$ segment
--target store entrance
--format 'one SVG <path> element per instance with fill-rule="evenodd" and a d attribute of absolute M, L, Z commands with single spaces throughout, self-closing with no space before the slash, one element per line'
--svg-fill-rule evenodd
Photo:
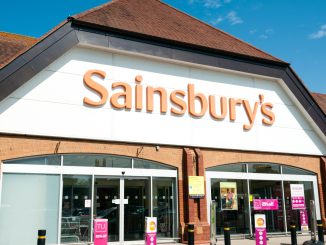
<path fill-rule="evenodd" d="M 108 241 L 113 242 L 143 240 L 145 217 L 150 215 L 150 183 L 149 178 L 132 177 L 94 176 L 94 187 L 92 188 L 91 176 L 78 176 L 63 176 L 63 200 L 61 230 L 61 243 L 78 243 L 91 242 L 92 226 L 92 218 L 108 219 Z"/>
<path fill-rule="evenodd" d="M 108 237 L 110 242 L 127 241 L 139 240 L 143 239 L 145 217 L 149 215 L 150 200 L 149 179 L 130 178 L 126 179 L 122 177 L 117 179 L 110 177 L 111 178 L 101 177 L 95 177 L 94 194 L 94 218 L 101 218 L 108 219 Z"/>

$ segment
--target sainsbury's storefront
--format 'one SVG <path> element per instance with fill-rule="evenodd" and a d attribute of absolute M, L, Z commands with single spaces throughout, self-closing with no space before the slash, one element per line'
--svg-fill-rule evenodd
<path fill-rule="evenodd" d="M 310 200 L 315 200 L 317 217 L 325 221 L 325 202 L 322 187 L 325 183 L 325 115 L 286 63 L 280 61 L 262 52 L 255 54 L 258 58 L 238 54 L 196 49 L 173 41 L 169 42 L 144 35 L 137 36 L 129 30 L 119 31 L 91 23 L 86 13 L 69 20 L 0 70 L 1 80 L 0 125 L 1 195 L 0 244 L 34 244 L 37 229 L 46 229 L 48 244 L 92 242 L 92 223 L 95 218 L 107 218 L 109 222 L 109 242 L 141 242 L 144 234 L 144 216 L 158 217 L 158 241 L 186 241 L 187 223 L 195 224 L 195 242 L 207 242 L 209 238 L 209 204 L 214 199 L 217 204 L 217 235 L 221 235 L 224 222 L 230 222 L 233 235 L 253 235 L 253 214 L 266 213 L 267 231 L 272 234 L 288 232 L 289 222 L 294 220 L 300 227 L 300 209 L 308 213 Z M 196 184 L 190 182 L 188 176 L 204 176 L 204 195 L 199 198 L 191 198 L 189 187 Z M 122 1 L 102 6 L 102 13 L 119 7 L 136 9 L 145 7 Z M 275 209 L 261 210 L 253 204 L 259 199 L 273 200 Z M 158 11 L 171 8 L 158 1 L 147 0 L 146 6 Z M 295 187 L 299 188 L 304 201 L 298 210 L 293 205 Z M 23 232 L 19 237 L 14 235 L 17 229 Z M 177 11 L 179 18 L 190 18 Z"/>

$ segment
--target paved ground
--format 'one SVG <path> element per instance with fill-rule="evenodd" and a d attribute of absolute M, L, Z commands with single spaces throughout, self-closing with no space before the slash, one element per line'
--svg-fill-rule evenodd
<path fill-rule="evenodd" d="M 291 245 L 291 237 L 289 236 L 280 236 L 276 237 L 272 237 L 268 238 L 267 244 L 270 245 Z M 255 240 L 244 239 L 240 239 L 238 240 L 231 240 L 231 245 L 254 245 L 256 244 Z M 310 240 L 310 235 L 308 236 L 298 236 L 297 239 L 297 244 L 300 245 L 304 243 L 305 241 Z M 224 241 L 222 240 L 218 240 L 217 245 L 223 245 L 224 243 Z"/>
<path fill-rule="evenodd" d="M 289 236 L 279 236 L 277 237 L 270 237 L 267 242 L 267 245 L 291 245 L 291 237 Z M 255 240 L 245 239 L 232 239 L 231 241 L 231 245 L 256 245 Z M 297 243 L 298 245 L 302 245 L 305 241 L 309 241 L 310 239 L 310 235 L 304 236 L 301 235 L 297 236 Z M 224 240 L 218 240 L 216 245 L 222 245 L 224 244 Z M 168 245 L 185 245 L 180 243 L 179 243 L 176 243 L 172 244 L 165 244 Z"/>

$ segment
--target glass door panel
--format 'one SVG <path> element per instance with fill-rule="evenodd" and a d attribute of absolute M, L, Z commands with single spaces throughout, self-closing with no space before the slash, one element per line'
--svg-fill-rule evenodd
<path fill-rule="evenodd" d="M 173 179 L 167 178 L 153 178 L 153 198 L 152 196 L 153 204 L 153 216 L 157 218 L 158 225 L 157 230 L 157 237 L 174 237 L 173 233 L 174 229 L 173 224 L 177 222 L 173 220 L 176 218 L 175 197 L 173 183 Z"/>
<path fill-rule="evenodd" d="M 61 227 L 61 243 L 70 243 L 87 242 L 91 241 L 91 198 L 92 195 L 91 186 L 92 181 L 91 176 L 64 175 L 63 178 L 62 214 Z"/>
<path fill-rule="evenodd" d="M 217 205 L 216 212 L 216 234 L 223 234 L 224 223 L 227 222 L 229 223 L 231 229 L 231 233 L 240 234 L 249 234 L 249 223 L 247 187 L 247 180 L 217 179 L 212 179 L 211 186 L 211 190 L 212 200 L 216 201 Z"/>
<path fill-rule="evenodd" d="M 142 240 L 144 235 L 144 230 L 145 216 L 149 216 L 150 212 L 149 213 L 150 201 L 150 187 L 149 180 L 145 179 L 124 179 L 124 191 L 125 196 L 124 198 L 128 200 L 128 204 L 124 205 L 124 241 L 138 240 Z"/>
<path fill-rule="evenodd" d="M 120 179 L 116 179 L 100 177 L 95 177 L 94 194 L 94 218 L 99 218 L 108 219 L 108 241 L 110 242 L 119 241 L 119 219 L 120 185 Z"/>
<path fill-rule="evenodd" d="M 284 185 L 285 205 L 286 213 L 288 230 L 290 230 L 290 222 L 293 221 L 295 222 L 297 229 L 297 230 L 301 230 L 300 215 L 300 210 L 294 210 L 292 209 L 291 200 L 291 195 L 290 184 L 303 184 L 304 186 L 304 190 L 305 202 L 308 219 L 308 222 L 309 230 L 311 226 L 310 221 L 310 200 L 314 200 L 313 184 L 312 182 L 294 181 L 284 181 Z"/>
<path fill-rule="evenodd" d="M 284 219 L 283 209 L 282 194 L 282 185 L 281 181 L 276 181 L 254 180 L 250 180 L 251 209 L 252 217 L 252 225 L 253 231 L 255 230 L 254 223 L 254 214 L 262 213 L 266 215 L 266 224 L 267 232 L 285 232 Z M 253 210 L 253 199 L 278 199 L 278 210 Z"/>

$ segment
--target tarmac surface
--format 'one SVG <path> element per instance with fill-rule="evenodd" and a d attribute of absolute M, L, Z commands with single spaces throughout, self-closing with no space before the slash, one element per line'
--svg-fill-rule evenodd
<path fill-rule="evenodd" d="M 273 237 L 269 237 L 267 241 L 267 245 L 291 245 L 291 236 L 277 236 Z M 231 241 L 231 245 L 255 245 L 256 243 L 256 241 L 255 240 L 247 239 L 232 239 Z M 307 241 L 310 241 L 311 239 L 310 235 L 298 235 L 297 238 L 297 244 L 300 245 Z M 220 239 L 218 239 L 216 245 L 222 245 L 224 244 L 224 240 Z M 173 244 L 174 245 L 183 245 L 180 243 L 173 243 Z M 168 245 L 172 245 L 172 244 L 168 244 Z M 160 243 L 157 244 L 160 245 Z M 164 244 L 163 242 L 162 245 Z M 207 245 L 209 244 L 204 244 Z"/>
<path fill-rule="evenodd" d="M 278 236 L 276 237 L 269 237 L 267 241 L 267 244 L 270 245 L 291 245 L 291 236 Z M 245 239 L 240 239 L 236 240 L 231 240 L 231 245 L 255 245 L 256 243 L 256 241 L 255 240 Z M 307 241 L 311 240 L 311 239 L 310 235 L 307 235 L 303 236 L 297 236 L 297 244 L 300 245 Z M 218 240 L 216 245 L 220 245 L 224 244 L 224 240 Z"/>

